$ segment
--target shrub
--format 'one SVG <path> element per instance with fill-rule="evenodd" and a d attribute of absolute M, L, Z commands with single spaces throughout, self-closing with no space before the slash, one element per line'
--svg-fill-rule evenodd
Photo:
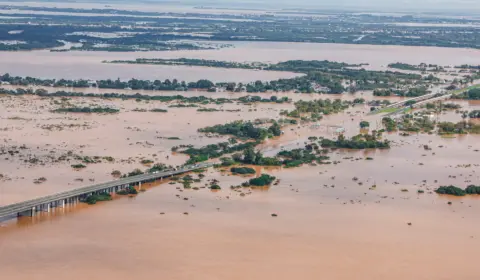
<path fill-rule="evenodd" d="M 90 195 L 82 201 L 84 202 L 91 205 L 94 204 L 99 201 L 107 201 L 112 200 L 111 195 L 108 193 L 103 193 L 99 194 L 96 194 Z"/>
<path fill-rule="evenodd" d="M 222 157 L 221 159 L 220 157 L 220 161 L 223 163 L 221 165 L 226 167 L 235 164 L 235 161 L 231 158 L 226 157 Z"/>
<path fill-rule="evenodd" d="M 360 124 L 360 128 L 366 128 L 370 126 L 369 122 L 365 121 L 361 121 Z"/>
<path fill-rule="evenodd" d="M 438 188 L 438 189 L 434 191 L 439 194 L 445 194 L 459 196 L 465 196 L 466 194 L 465 190 L 462 189 L 451 185 L 449 186 L 442 186 Z"/>
<path fill-rule="evenodd" d="M 73 113 L 108 113 L 110 114 L 119 112 L 119 110 L 117 109 L 105 107 L 106 108 L 100 107 L 91 108 L 89 107 L 72 107 L 68 108 L 61 108 L 53 110 L 53 112 L 60 113 L 64 113 L 68 112 Z"/>
<path fill-rule="evenodd" d="M 468 194 L 480 194 L 480 186 L 471 185 L 469 186 L 465 189 L 465 192 Z"/>
<path fill-rule="evenodd" d="M 150 112 L 159 112 L 164 113 L 169 112 L 167 110 L 163 109 L 159 109 L 155 108 L 155 109 L 150 110 Z"/>
<path fill-rule="evenodd" d="M 256 173 L 255 169 L 247 167 L 233 167 L 229 170 L 234 174 L 254 174 Z"/>
<path fill-rule="evenodd" d="M 263 174 L 259 177 L 250 179 L 248 183 L 252 186 L 266 186 L 271 184 L 276 178 L 267 174 Z"/>
<path fill-rule="evenodd" d="M 138 194 L 138 191 L 133 187 L 127 187 L 126 189 L 118 191 L 117 194 L 120 195 L 125 195 L 134 194 L 132 195 Z"/>

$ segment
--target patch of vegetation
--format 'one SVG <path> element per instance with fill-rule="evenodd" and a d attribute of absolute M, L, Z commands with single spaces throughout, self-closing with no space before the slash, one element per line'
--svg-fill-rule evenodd
<path fill-rule="evenodd" d="M 117 113 L 120 111 L 117 109 L 106 107 L 96 107 L 92 108 L 88 107 L 70 107 L 68 108 L 59 108 L 52 111 L 52 112 L 59 113 L 89 113 L 110 114 Z"/>
<path fill-rule="evenodd" d="M 463 93 L 456 96 L 457 97 L 469 100 L 480 100 L 480 87 L 478 88 L 474 88 L 467 91 Z"/>
<path fill-rule="evenodd" d="M 351 138 L 347 140 L 343 134 L 339 135 L 337 141 L 323 138 L 320 143 L 322 147 L 327 148 L 335 148 L 358 149 L 367 149 L 371 148 L 386 149 L 390 148 L 390 143 L 388 140 L 380 141 L 379 142 L 378 137 L 374 131 L 372 134 L 360 134 Z"/>
<path fill-rule="evenodd" d="M 226 154 L 242 151 L 249 148 L 254 147 L 261 142 L 249 142 L 233 145 L 228 142 L 223 142 L 216 144 L 211 144 L 201 148 L 187 147 L 187 149 L 178 152 L 186 154 L 190 156 L 190 158 L 187 162 L 187 164 L 191 164 L 200 162 L 205 161 L 211 158 L 218 158 Z M 178 151 L 178 147 L 174 150 Z"/>
<path fill-rule="evenodd" d="M 151 109 L 150 112 L 155 112 L 166 113 L 169 111 L 165 109 L 154 108 L 156 109 Z"/>
<path fill-rule="evenodd" d="M 200 129 L 197 131 L 204 133 L 216 133 L 222 135 L 231 135 L 235 136 L 239 138 L 259 140 L 262 141 L 270 135 L 279 136 L 281 132 L 279 124 L 275 121 L 268 129 L 260 127 L 256 127 L 252 122 L 238 121 L 233 122 L 221 125 L 217 125 Z"/>
<path fill-rule="evenodd" d="M 473 111 L 469 112 L 469 115 L 468 113 L 469 118 L 480 118 L 480 110 L 474 110 Z"/>
<path fill-rule="evenodd" d="M 445 194 L 457 196 L 464 196 L 466 195 L 466 191 L 462 189 L 452 185 L 448 186 L 442 186 L 438 188 L 438 189 L 434 191 L 439 194 Z"/>
<path fill-rule="evenodd" d="M 166 169 L 171 168 L 166 165 L 162 163 L 157 163 L 155 164 L 150 168 L 146 171 L 149 173 L 165 171 Z"/>
<path fill-rule="evenodd" d="M 450 122 L 441 122 L 437 124 L 438 129 L 438 133 L 441 135 L 450 134 L 467 134 L 468 132 L 467 123 L 465 122 L 454 123 Z"/>
<path fill-rule="evenodd" d="M 470 185 L 465 189 L 465 192 L 468 194 L 480 194 L 480 186 Z"/>
<path fill-rule="evenodd" d="M 365 129 L 363 128 L 368 128 L 370 125 L 371 124 L 367 121 L 361 121 L 359 125 L 360 125 L 360 128 Z"/>
<path fill-rule="evenodd" d="M 197 109 L 197 112 L 219 112 L 223 110 L 219 110 L 214 108 L 201 108 Z"/>
<path fill-rule="evenodd" d="M 329 99 L 324 99 L 326 100 L 318 99 L 320 100 L 306 101 L 301 100 L 294 103 L 296 109 L 290 112 L 285 112 L 281 113 L 289 117 L 296 118 L 300 118 L 305 115 L 310 115 L 311 119 L 315 121 L 321 119 L 323 115 L 328 115 L 341 112 L 349 107 L 353 103 L 348 101 L 344 101 L 337 99 L 333 101 Z"/>
<path fill-rule="evenodd" d="M 82 202 L 84 202 L 90 205 L 96 204 L 97 202 L 102 201 L 109 201 L 113 199 L 109 193 L 101 193 L 99 194 L 95 194 L 87 196 Z"/>
<path fill-rule="evenodd" d="M 306 145 L 305 149 L 295 149 L 287 151 L 282 151 L 277 154 L 276 159 L 282 159 L 281 163 L 287 168 L 299 167 L 304 164 L 314 163 L 318 163 L 322 164 L 324 160 L 330 159 L 328 157 L 323 155 L 323 151 L 319 151 L 319 145 L 314 143 Z"/>
<path fill-rule="evenodd" d="M 403 70 L 416 71 L 421 71 L 425 69 L 423 66 L 423 68 L 420 66 L 403 63 L 397 62 L 398 63 L 394 63 L 388 64 L 389 69 L 390 68 L 394 68 Z"/>
<path fill-rule="evenodd" d="M 262 174 L 262 175 L 256 178 L 253 178 L 248 181 L 248 184 L 251 186 L 261 187 L 262 186 L 267 186 L 271 185 L 276 178 L 267 174 Z"/>
<path fill-rule="evenodd" d="M 140 175 L 144 174 L 145 173 L 141 170 L 137 168 L 138 169 L 135 169 L 132 171 L 128 173 L 123 175 L 122 178 L 124 178 Z"/>
<path fill-rule="evenodd" d="M 167 107 L 172 108 L 193 108 L 198 107 L 198 105 L 192 104 L 173 104 L 175 105 L 170 105 Z"/>
<path fill-rule="evenodd" d="M 382 122 L 384 126 L 388 132 L 392 132 L 397 130 L 397 125 L 395 121 L 392 118 L 388 117 L 384 117 L 382 120 Z"/>
<path fill-rule="evenodd" d="M 77 169 L 81 169 L 86 168 L 86 166 L 82 164 L 75 164 L 71 165 L 72 168 Z"/>
<path fill-rule="evenodd" d="M 176 65 L 201 66 L 205 67 L 226 68 L 256 69 L 260 69 L 262 67 L 267 67 L 267 64 L 251 63 L 243 63 L 220 61 L 213 60 L 195 59 L 186 58 L 170 59 L 148 58 L 139 58 L 135 60 L 118 60 L 110 61 L 107 63 L 138 64 L 161 65 Z"/>
<path fill-rule="evenodd" d="M 118 195 L 134 195 L 138 194 L 138 191 L 133 187 L 130 186 L 125 189 L 118 191 L 117 192 Z"/>
<path fill-rule="evenodd" d="M 254 174 L 256 173 L 255 169 L 247 167 L 233 167 L 229 170 L 234 174 L 242 174 L 240 175 L 249 174 Z"/>
<path fill-rule="evenodd" d="M 415 132 L 432 132 L 435 128 L 435 124 L 428 116 L 422 115 L 417 116 L 415 115 L 410 114 L 406 114 L 398 121 L 397 122 L 397 127 L 398 127 L 400 131 Z"/>

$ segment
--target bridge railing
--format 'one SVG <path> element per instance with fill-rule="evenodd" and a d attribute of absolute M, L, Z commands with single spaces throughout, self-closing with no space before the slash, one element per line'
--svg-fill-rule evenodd
<path fill-rule="evenodd" d="M 212 163 L 206 163 L 204 164 L 199 164 L 180 169 L 173 171 L 146 174 L 138 175 L 117 180 L 70 190 L 29 200 L 8 205 L 0 207 L 0 217 L 2 217 L 29 210 L 33 207 L 40 205 L 62 200 L 94 192 L 113 187 L 135 183 L 144 181 L 153 180 L 192 171 L 198 169 L 209 167 L 213 165 Z"/>

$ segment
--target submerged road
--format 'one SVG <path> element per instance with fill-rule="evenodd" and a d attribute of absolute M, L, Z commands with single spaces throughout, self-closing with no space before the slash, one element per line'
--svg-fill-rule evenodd
<path fill-rule="evenodd" d="M 107 192 L 112 193 L 129 187 L 135 185 L 140 185 L 145 182 L 149 182 L 176 175 L 213 166 L 213 163 L 203 163 L 199 164 L 186 166 L 176 170 L 145 174 L 129 177 L 107 182 L 80 188 L 70 190 L 30 200 L 4 206 L 0 206 L 0 218 L 23 215 L 33 216 L 38 211 L 49 211 L 53 207 L 63 207 L 69 203 L 75 203 L 88 196 L 94 194 Z"/>

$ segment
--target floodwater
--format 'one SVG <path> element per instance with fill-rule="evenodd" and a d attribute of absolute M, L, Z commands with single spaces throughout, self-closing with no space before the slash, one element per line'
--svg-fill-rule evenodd
<path fill-rule="evenodd" d="M 271 168 L 258 171 L 276 176 L 280 183 L 267 189 L 234 191 L 229 188 L 249 179 L 210 169 L 201 183 L 194 183 L 199 189 L 184 190 L 179 184 L 159 183 L 149 186 L 136 197 L 118 197 L 112 201 L 90 206 L 80 204 L 30 218 L 25 217 L 0 223 L 0 269 L 2 277 L 9 280 L 66 278 L 71 279 L 206 279 L 268 279 L 405 280 L 479 280 L 480 274 L 472 262 L 480 249 L 479 196 L 456 198 L 436 195 L 433 190 L 441 185 L 453 184 L 463 188 L 471 184 L 479 185 L 480 135 L 467 135 L 450 138 L 421 134 L 404 137 L 397 134 L 385 134 L 393 144 L 389 151 L 358 151 L 338 150 L 330 153 L 331 160 L 339 163 L 288 169 Z M 0 96 L 0 130 L 1 148 L 19 150 L 14 156 L 6 154 L 0 156 L 0 206 L 6 204 L 113 179 L 110 174 L 114 169 L 126 173 L 136 168 L 147 169 L 140 162 L 143 158 L 174 165 L 182 164 L 187 157 L 170 153 L 173 146 L 184 144 L 199 146 L 225 141 L 228 137 L 208 137 L 197 132 L 199 128 L 239 120 L 253 120 L 259 118 L 279 118 L 279 111 L 293 108 L 293 104 L 220 105 L 221 112 L 197 112 L 195 108 L 168 108 L 171 104 L 154 101 L 114 100 L 95 98 L 44 98 L 33 96 Z M 474 50 L 450 50 L 434 48 L 385 47 L 301 44 L 245 43 L 243 47 L 214 51 L 190 52 L 195 56 L 215 56 L 237 60 L 300 59 L 309 55 L 316 59 L 328 59 L 359 63 L 368 58 L 377 66 L 397 61 L 416 63 L 438 56 L 432 63 L 444 64 L 479 63 Z M 359 105 L 341 114 L 326 116 L 320 123 L 285 127 L 283 136 L 268 140 L 260 148 L 268 156 L 283 148 L 301 147 L 309 136 L 336 137 L 334 127 L 343 126 L 348 137 L 358 133 L 360 120 L 370 121 L 372 130 L 380 128 L 381 115 L 367 116 L 368 106 Z M 16 53 L 0 53 L 0 59 L 10 66 L 17 59 L 19 72 L 32 71 L 32 76 L 61 75 L 78 64 L 78 71 L 84 75 L 102 60 L 120 54 L 20 52 Z M 99 105 L 119 108 L 121 113 L 110 115 L 71 114 L 51 113 L 62 104 L 81 106 Z M 51 162 L 69 151 L 82 156 L 112 156 L 116 161 L 90 164 L 84 170 L 76 171 L 69 166 L 79 161 Z M 245 94 L 193 92 L 139 92 L 168 95 L 176 94 L 233 97 Z M 330 95 L 306 95 L 285 93 L 293 99 L 338 98 Z M 222 190 L 214 192 L 202 187 L 210 179 L 217 179 Z M 451 111 L 438 116 L 438 120 L 461 121 L 460 115 Z M 464 110 L 480 109 L 479 102 L 455 101 L 461 104 Z M 370 92 L 341 96 L 350 100 L 356 97 L 374 99 Z M 128 66 L 137 75 L 152 75 L 145 68 Z M 168 109 L 167 113 L 140 112 L 136 109 L 150 110 L 155 108 Z M 83 89 L 87 92 L 109 92 L 113 90 Z M 33 182 L 43 176 L 48 180 L 38 185 Z M 34 157 L 45 163 L 28 163 Z M 38 68 L 29 69 L 31 63 L 38 63 Z M 252 56 L 240 56 L 249 50 Z M 164 71 L 169 75 L 174 67 Z M 177 136 L 181 140 L 166 140 Z M 433 150 L 424 150 L 426 144 Z"/>
<path fill-rule="evenodd" d="M 466 265 L 475 257 L 480 245 L 480 225 L 476 222 L 480 201 L 475 197 L 459 199 L 439 196 L 431 192 L 441 184 L 454 184 L 464 187 L 470 182 L 479 182 L 478 167 L 466 165 L 480 163 L 477 150 L 480 138 L 474 135 L 445 140 L 435 135 L 417 135 L 402 137 L 393 134 L 385 136 L 395 142 L 390 151 L 334 151 L 331 156 L 338 164 L 305 167 L 293 169 L 271 169 L 260 171 L 272 174 L 281 180 L 279 185 L 262 190 L 234 192 L 228 186 L 239 184 L 248 179 L 210 170 L 203 182 L 192 185 L 200 187 L 209 179 L 219 179 L 222 190 L 214 192 L 207 189 L 183 190 L 167 183 L 145 186 L 147 191 L 133 198 L 121 197 L 113 201 L 90 206 L 81 204 L 41 215 L 33 219 L 25 217 L 0 224 L 0 268 L 5 279 L 51 279 L 52 275 L 74 279 L 156 279 L 160 278 L 171 279 L 318 279 L 319 274 L 328 279 L 350 280 L 457 279 L 476 280 L 480 274 L 474 266 Z M 166 103 L 73 98 L 67 101 L 77 106 L 92 104 L 119 108 L 121 112 L 115 115 L 52 114 L 48 111 L 58 106 L 52 98 L 2 96 L 1 136 L 6 146 L 26 144 L 26 154 L 33 153 L 40 158 L 51 153 L 58 155 L 69 150 L 88 156 L 113 156 L 116 163 L 91 164 L 83 171 L 73 171 L 67 163 L 26 166 L 19 158 L 1 159 L 0 166 L 4 177 L 0 184 L 2 204 L 13 202 L 89 184 L 90 177 L 97 182 L 111 180 L 110 172 L 115 169 L 126 172 L 138 167 L 140 158 L 151 158 L 171 164 L 181 164 L 186 157 L 170 154 L 170 147 L 180 144 L 194 144 L 199 146 L 222 141 L 218 138 L 208 138 L 197 133 L 198 128 L 239 119 L 276 118 L 281 109 L 291 109 L 291 104 L 223 105 L 223 109 L 240 109 L 241 112 L 198 113 L 194 108 L 168 108 Z M 285 136 L 267 142 L 263 150 L 300 145 L 310 136 L 332 136 L 333 132 L 327 128 L 306 126 L 285 128 Z M 357 106 L 342 114 L 326 117 L 322 124 L 344 126 L 348 135 L 358 134 L 358 121 L 366 118 L 376 128 L 378 116 L 364 116 L 369 107 Z M 65 128 L 60 131 L 41 129 L 41 124 L 87 124 L 86 128 Z M 166 108 L 168 113 L 134 112 L 136 108 Z M 478 108 L 478 103 L 459 102 L 467 109 Z M 41 176 L 48 178 L 44 184 L 36 185 L 32 180 Z M 182 140 L 164 140 L 159 137 L 179 136 Z M 432 147 L 431 151 L 423 150 L 424 143 Z M 418 189 L 426 190 L 424 194 L 417 194 Z"/>
<path fill-rule="evenodd" d="M 300 75 L 289 72 L 257 71 L 246 69 L 228 69 L 201 67 L 181 66 L 176 67 L 156 65 L 107 64 L 101 62 L 106 59 L 113 58 L 112 53 L 104 52 L 66 52 L 32 51 L 30 52 L 0 52 L 0 58 L 2 61 L 0 68 L 0 73 L 9 73 L 13 75 L 39 77 L 39 78 L 90 79 L 98 80 L 101 79 L 118 79 L 127 80 L 131 78 L 153 80 L 177 79 L 180 81 L 184 80 L 188 82 L 203 79 L 209 79 L 215 82 L 242 82 L 244 83 L 259 80 L 273 80 L 283 78 L 290 78 Z M 128 55 L 125 53 L 117 53 L 114 59 L 133 59 L 138 56 L 142 56 L 142 53 L 132 53 Z M 165 53 L 157 52 L 157 57 L 162 57 Z"/>
<path fill-rule="evenodd" d="M 60 52 L 39 51 L 19 52 L 0 52 L 0 73 L 10 73 L 14 75 L 48 78 L 89 79 L 128 79 L 132 78 L 143 79 L 171 79 L 175 78 L 179 80 L 194 81 L 201 79 L 210 79 L 216 82 L 249 82 L 257 80 L 272 80 L 282 78 L 290 78 L 298 75 L 290 72 L 258 71 L 243 69 L 222 69 L 203 67 L 173 66 L 157 65 L 138 65 L 106 64 L 101 61 L 122 60 L 133 60 L 137 58 L 192 58 L 244 62 L 253 62 L 257 61 L 271 63 L 290 60 L 326 60 L 351 63 L 370 63 L 365 68 L 376 70 L 386 70 L 389 63 L 400 62 L 413 64 L 426 63 L 436 64 L 444 66 L 452 66 L 464 64 L 476 65 L 480 64 L 480 50 L 428 47 L 390 46 L 357 45 L 299 43 L 258 42 L 219 42 L 233 44 L 234 48 L 227 48 L 211 50 L 184 51 L 144 52 L 90 52 L 86 51 Z"/>

